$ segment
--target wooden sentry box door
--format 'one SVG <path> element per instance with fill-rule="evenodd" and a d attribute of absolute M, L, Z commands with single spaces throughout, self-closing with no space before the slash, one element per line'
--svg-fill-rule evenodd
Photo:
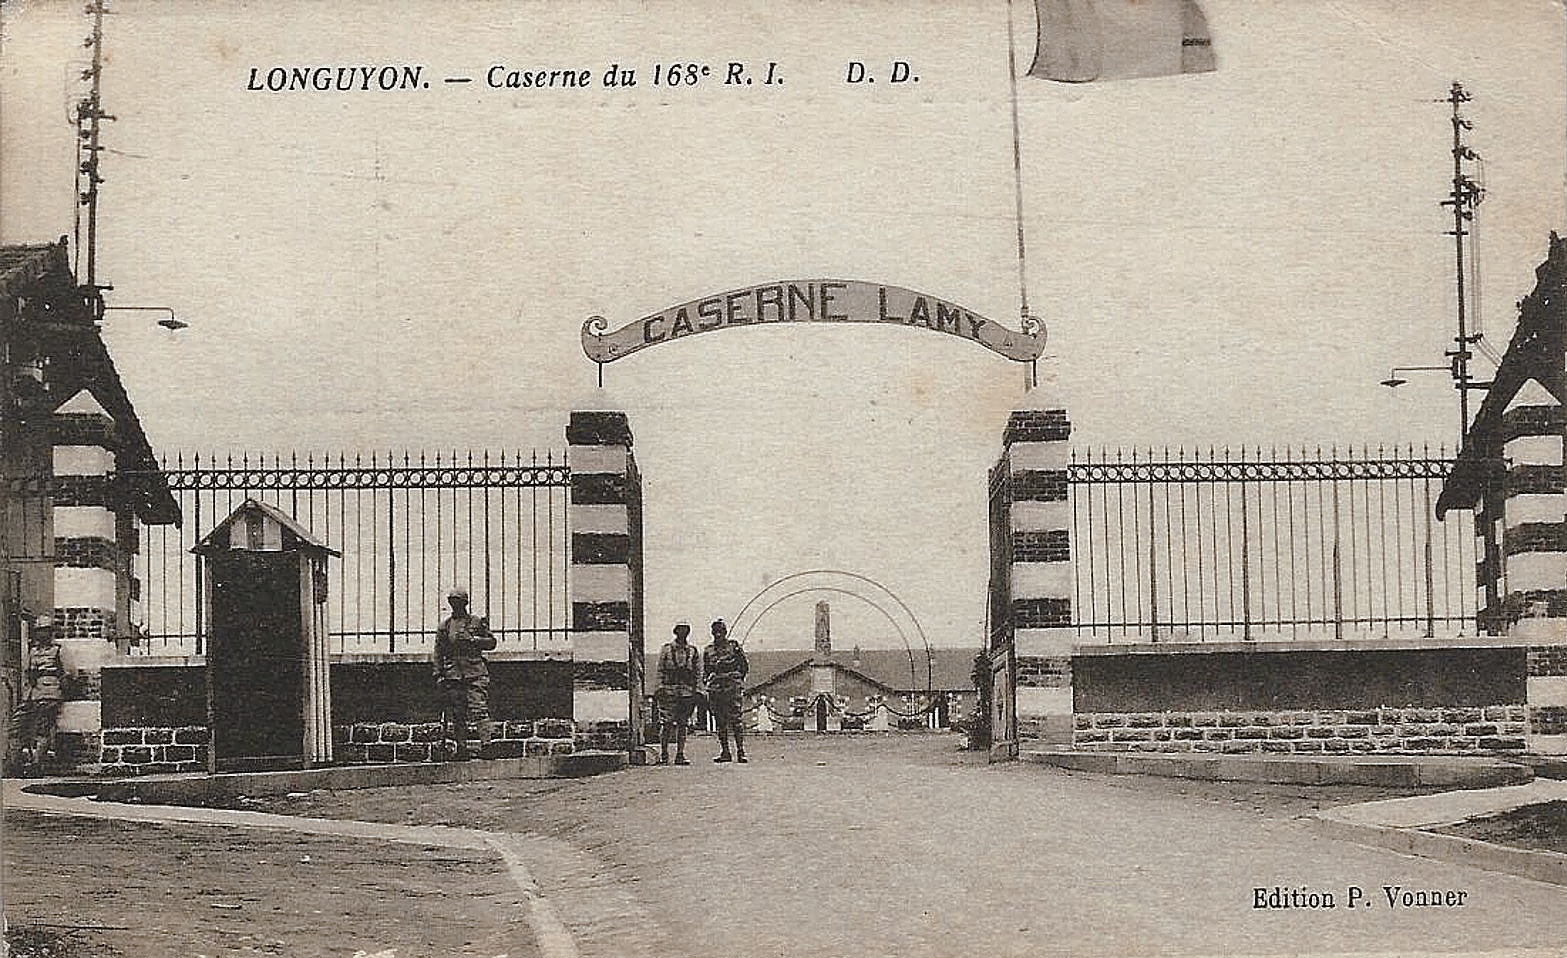
<path fill-rule="evenodd" d="M 300 554 L 287 552 L 235 552 L 211 556 L 207 562 L 211 586 L 208 661 L 213 758 L 216 768 L 296 766 L 303 763 L 305 638 L 302 625 Z"/>

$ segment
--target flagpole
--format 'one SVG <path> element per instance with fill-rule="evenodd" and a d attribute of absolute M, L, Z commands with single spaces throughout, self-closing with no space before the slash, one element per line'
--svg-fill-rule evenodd
<path fill-rule="evenodd" d="M 1024 226 L 1023 194 L 1021 176 L 1019 110 L 1013 15 L 1014 0 L 1007 0 L 1008 65 L 1016 227 L 1016 235 L 1021 325 L 1026 333 L 1030 326 L 1026 275 L 1026 250 Z M 1037 359 L 1030 363 L 1026 376 L 1026 387 L 1031 389 L 1037 386 Z"/>

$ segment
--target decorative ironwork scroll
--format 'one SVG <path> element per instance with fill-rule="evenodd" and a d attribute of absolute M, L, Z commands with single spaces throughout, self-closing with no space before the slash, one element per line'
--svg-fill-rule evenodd
<path fill-rule="evenodd" d="M 608 333 L 607 319 L 594 315 L 582 325 L 582 346 L 589 359 L 602 365 L 654 345 L 727 328 L 790 322 L 887 324 L 921 328 L 969 340 L 1016 362 L 1032 362 L 1042 354 L 1047 338 L 1043 322 L 1026 316 L 1019 332 L 941 298 L 900 287 L 850 280 L 813 279 L 777 281 L 728 291 L 664 309 Z"/>

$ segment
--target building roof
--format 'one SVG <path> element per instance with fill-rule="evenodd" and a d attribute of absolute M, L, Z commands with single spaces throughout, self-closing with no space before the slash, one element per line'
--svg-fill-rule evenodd
<path fill-rule="evenodd" d="M 251 513 L 258 513 L 274 521 L 295 538 L 307 549 L 341 557 L 340 552 L 316 540 L 311 533 L 291 516 L 275 506 L 260 500 L 247 499 L 218 524 L 190 551 L 199 554 L 206 554 L 231 548 L 231 527 L 244 516 Z"/>
<path fill-rule="evenodd" d="M 0 246 L 0 298 L 7 298 L 17 295 L 30 284 L 43 276 L 53 267 L 69 272 L 63 241 L 60 245 L 50 244 Z"/>
<path fill-rule="evenodd" d="M 66 238 L 54 244 L 0 246 L 0 305 L 28 295 L 56 305 L 46 316 L 12 308 L 0 309 L 37 341 L 41 350 L 51 358 L 51 400 L 56 408 L 84 389 L 94 396 L 114 423 L 122 442 L 118 467 L 137 515 L 149 525 L 180 524 L 181 511 L 170 490 L 100 333 L 92 303 L 77 285 L 70 268 Z"/>
<path fill-rule="evenodd" d="M 923 691 L 928 688 L 947 691 L 970 690 L 974 687 L 971 674 L 977 649 L 932 648 L 928 663 L 924 649 L 916 649 L 911 652 L 901 649 L 834 650 L 829 656 L 832 664 L 857 674 L 874 683 L 901 693 Z M 746 649 L 749 667 L 747 689 L 768 684 L 781 676 L 815 660 L 816 656 L 811 650 Z M 651 683 L 656 681 L 658 655 L 656 651 L 647 656 L 647 673 Z"/>
<path fill-rule="evenodd" d="M 807 656 L 802 660 L 783 670 L 767 676 L 756 673 L 747 677 L 746 692 L 756 692 L 780 681 L 793 674 L 813 668 L 818 664 L 815 656 Z M 833 661 L 829 664 L 836 671 L 848 674 L 878 689 L 885 695 L 897 695 L 914 691 L 908 688 L 884 683 L 845 663 Z"/>
<path fill-rule="evenodd" d="M 1567 350 L 1567 242 L 1551 232 L 1547 258 L 1536 268 L 1537 286 L 1519 304 L 1519 321 L 1492 383 L 1467 432 L 1455 468 L 1444 484 L 1435 510 L 1439 519 L 1450 509 L 1472 509 L 1479 500 L 1489 480 L 1501 472 L 1501 447 L 1509 438 L 1506 414 L 1519 394 L 1532 379 L 1559 405 L 1567 405 L 1567 372 L 1564 368 L 1564 354 Z"/>

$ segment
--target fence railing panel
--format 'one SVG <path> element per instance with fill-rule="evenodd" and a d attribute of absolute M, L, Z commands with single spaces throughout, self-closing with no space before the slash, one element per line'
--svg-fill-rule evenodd
<path fill-rule="evenodd" d="M 569 638 L 569 472 L 562 453 L 467 453 L 339 455 L 271 458 L 178 456 L 163 469 L 183 511 L 183 527 L 147 527 L 136 571 L 140 582 L 139 652 L 146 654 L 193 654 L 201 651 L 203 606 L 201 562 L 189 549 L 249 497 L 281 508 L 342 557 L 329 559 L 328 616 L 332 652 L 428 652 L 444 606 L 445 589 L 459 584 L 468 588 L 475 613 L 488 616 L 501 650 L 566 648 Z"/>
<path fill-rule="evenodd" d="M 1254 450 L 1074 452 L 1068 474 L 1073 513 L 1074 613 L 1081 642 L 1194 641 L 1473 635 L 1475 614 L 1475 547 L 1471 514 L 1456 511 L 1440 522 L 1433 517 L 1436 499 L 1453 463 L 1443 451 L 1409 450 L 1267 454 Z"/>

